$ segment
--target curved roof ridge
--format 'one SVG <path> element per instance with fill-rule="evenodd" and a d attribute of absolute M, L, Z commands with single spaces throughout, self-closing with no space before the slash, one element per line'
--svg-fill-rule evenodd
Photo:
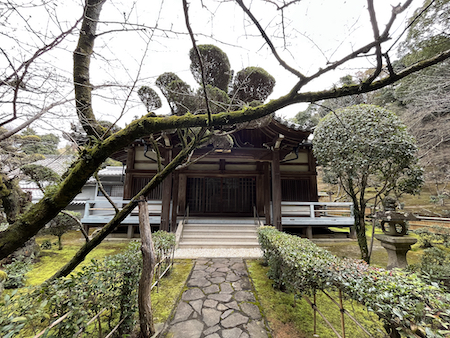
<path fill-rule="evenodd" d="M 301 125 L 287 119 L 286 119 L 282 116 L 277 115 L 275 114 L 273 118 L 275 121 L 285 126 L 290 129 L 292 129 L 296 131 L 311 132 L 311 130 L 306 129 L 301 126 Z"/>

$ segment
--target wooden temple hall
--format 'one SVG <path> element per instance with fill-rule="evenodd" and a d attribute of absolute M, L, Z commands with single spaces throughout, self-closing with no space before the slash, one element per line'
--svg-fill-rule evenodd
<path fill-rule="evenodd" d="M 226 147 L 214 149 L 212 145 L 196 150 L 192 158 L 193 163 L 174 172 L 146 197 L 149 201 L 150 221 L 153 227 L 168 231 L 176 231 L 179 224 L 187 218 L 192 223 L 208 219 L 208 229 L 213 232 L 211 223 L 225 223 L 228 219 L 228 224 L 250 223 L 272 225 L 281 230 L 292 229 L 312 238 L 312 227 L 341 226 L 349 227 L 353 222 L 346 204 L 346 217 L 335 218 L 319 210 L 327 209 L 326 203 L 318 203 L 317 177 L 315 160 L 312 153 L 312 146 L 308 139 L 310 132 L 276 117 L 270 116 L 232 134 L 233 141 Z M 148 183 L 157 170 L 156 154 L 145 140 L 138 140 L 128 148 L 115 154 L 114 158 L 126 163 L 126 170 L 123 182 L 123 199 L 118 204 L 130 199 Z M 159 150 L 166 163 L 180 150 L 176 133 L 167 135 L 159 141 L 160 146 Z M 105 217 L 99 217 L 100 201 L 87 201 L 83 223 L 89 226 L 105 222 Z M 138 221 L 137 214 L 131 214 L 122 225 L 128 225 L 128 238 L 136 235 Z M 240 232 L 243 227 L 238 228 L 229 228 L 228 232 Z M 191 231 L 205 232 L 199 228 Z M 188 237 L 186 228 L 183 236 Z M 325 221 L 322 216 L 328 216 Z"/>
<path fill-rule="evenodd" d="M 160 228 L 164 230 L 174 229 L 178 217 L 183 217 L 188 211 L 190 216 L 237 217 L 253 217 L 255 210 L 260 218 L 265 220 L 266 224 L 281 226 L 281 201 L 318 201 L 315 161 L 313 157 L 311 145 L 307 140 L 310 132 L 301 130 L 298 125 L 289 125 L 278 118 L 271 118 L 258 128 L 244 129 L 231 135 L 234 141 L 231 149 L 218 149 L 183 169 L 177 170 L 163 181 L 159 188 L 146 197 L 150 200 L 162 200 Z M 157 170 L 156 154 L 148 149 L 142 142 L 136 142 L 126 150 L 126 172 L 123 199 L 131 199 L 152 177 Z M 169 136 L 165 140 L 165 146 L 160 149 L 161 155 L 168 162 L 179 149 Z M 192 161 L 210 151 L 211 145 L 195 151 Z M 115 157 L 124 160 L 124 155 Z"/>

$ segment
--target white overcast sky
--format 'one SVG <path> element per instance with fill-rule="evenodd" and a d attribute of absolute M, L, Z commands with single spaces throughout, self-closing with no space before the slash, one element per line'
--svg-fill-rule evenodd
<path fill-rule="evenodd" d="M 186 29 L 181 0 L 154 0 L 120 1 L 112 0 L 105 3 L 100 19 L 99 31 L 117 30 L 123 26 L 116 23 L 123 22 L 125 16 L 127 22 L 163 29 L 155 31 L 147 46 L 151 31 L 109 33 L 98 38 L 95 47 L 95 53 L 91 66 L 91 82 L 95 85 L 130 85 L 140 72 L 136 90 L 130 95 L 126 105 L 127 91 L 113 87 L 95 91 L 94 108 L 99 118 L 113 121 L 122 113 L 126 113 L 118 123 L 121 127 L 134 117 L 146 114 L 144 106 L 139 102 L 136 92 L 141 85 L 149 85 L 156 89 L 154 82 L 159 75 L 165 72 L 173 72 L 193 87 L 198 88 L 190 73 L 188 52 L 192 45 Z M 286 47 L 282 38 L 281 18 L 272 3 L 261 1 L 245 1 L 248 6 L 272 39 L 282 58 L 291 66 L 306 74 L 312 74 L 329 61 L 335 61 L 373 39 L 366 0 L 303 0 L 285 10 Z M 189 9 L 190 21 L 198 44 L 212 43 L 220 47 L 229 57 L 232 69 L 236 72 L 248 66 L 260 66 L 274 76 L 277 82 L 271 98 L 276 98 L 287 93 L 296 82 L 296 78 L 280 66 L 271 53 L 257 30 L 234 1 L 191 0 Z M 55 52 L 44 59 L 57 73 L 70 79 L 72 75 L 72 54 L 78 36 L 72 36 Z M 305 90 L 318 90 L 330 88 L 342 75 L 351 74 L 372 67 L 364 58 L 359 60 L 313 82 Z M 81 14 L 81 0 L 66 1 L 55 9 L 61 22 L 67 21 L 67 25 Z M 392 5 L 398 5 L 401 0 L 375 0 L 378 21 L 381 32 L 391 14 Z M 398 18 L 392 30 L 395 36 L 404 30 L 406 18 L 412 15 L 413 10 L 422 5 L 422 0 L 414 0 L 412 6 Z M 36 9 L 29 9 L 29 22 L 48 30 L 52 20 L 42 20 Z M 278 113 L 289 118 L 299 111 L 305 109 L 305 105 L 295 105 Z M 62 120 L 53 121 L 63 129 L 67 129 L 70 119 Z M 0 35 L 0 44 L 4 46 L 11 42 Z M 168 114 L 168 108 L 166 104 L 157 114 Z M 26 32 L 28 27 L 20 26 L 16 30 Z"/>
<path fill-rule="evenodd" d="M 257 1 L 245 3 L 260 21 L 263 27 L 271 36 L 282 58 L 291 66 L 307 74 L 313 73 L 321 67 L 325 67 L 327 62 L 337 60 L 373 38 L 366 1 L 362 0 L 303 0 L 285 10 L 285 21 L 287 40 L 286 49 L 282 38 L 281 19 L 272 3 Z M 229 57 L 232 69 L 236 72 L 248 66 L 258 66 L 264 68 L 276 78 L 277 82 L 273 93 L 269 99 L 278 97 L 287 93 L 296 82 L 296 78 L 280 66 L 267 47 L 256 28 L 234 1 L 222 2 L 203 1 L 204 7 L 200 1 L 190 1 L 189 14 L 193 31 L 197 34 L 197 44 L 211 43 L 220 47 Z M 143 71 L 149 85 L 153 85 L 157 76 L 168 71 L 174 72 L 194 87 L 198 87 L 190 73 L 188 51 L 192 46 L 189 38 L 184 35 L 175 36 L 171 34 L 170 38 L 156 38 L 150 45 L 148 55 L 145 59 Z M 147 6 L 148 2 L 138 3 L 136 12 L 140 14 L 135 19 L 141 23 L 152 26 L 158 21 L 158 27 L 184 33 L 186 29 L 181 0 L 152 1 L 151 8 Z M 344 66 L 339 72 L 333 72 L 308 86 L 305 90 L 325 89 L 331 87 L 341 76 L 369 68 L 371 64 L 362 59 L 357 62 Z M 398 5 L 399 0 L 375 0 L 379 27 L 382 32 L 391 14 L 392 5 Z M 405 21 L 423 1 L 416 0 L 407 12 L 398 18 L 393 30 L 399 34 L 405 28 Z M 128 34 L 119 34 L 111 40 L 128 46 L 125 51 L 131 59 L 136 58 Z M 305 104 L 288 108 L 278 113 L 284 116 L 291 117 L 300 110 L 305 109 Z M 111 14 L 121 12 L 106 5 L 101 17 L 105 21 L 110 9 Z M 169 113 L 167 106 L 156 113 Z M 133 63 L 138 64 L 141 59 L 136 59 Z"/>

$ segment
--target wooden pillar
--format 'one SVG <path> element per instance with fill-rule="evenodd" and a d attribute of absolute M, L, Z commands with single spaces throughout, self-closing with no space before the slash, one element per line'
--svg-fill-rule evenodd
<path fill-rule="evenodd" d="M 179 187 L 178 193 L 179 203 L 178 202 L 179 206 L 180 213 L 184 215 L 187 206 L 186 204 L 187 184 L 187 178 L 185 174 L 180 174 L 179 177 L 179 183 L 178 187 Z"/>
<path fill-rule="evenodd" d="M 257 162 L 257 166 L 256 187 L 256 206 L 258 214 L 261 217 L 264 213 L 264 186 L 263 167 L 263 163 L 261 162 Z"/>
<path fill-rule="evenodd" d="M 311 225 L 310 227 L 309 225 L 306 229 L 306 236 L 308 239 L 312 239 L 313 237 L 313 233 Z"/>
<path fill-rule="evenodd" d="M 263 176 L 264 198 L 264 206 L 265 224 L 269 225 L 270 224 L 271 224 L 270 201 L 270 166 L 269 162 L 264 162 L 263 167 Z"/>
<path fill-rule="evenodd" d="M 127 239 L 132 239 L 134 236 L 134 226 L 133 224 L 129 224 L 128 226 L 127 233 Z"/>
<path fill-rule="evenodd" d="M 124 193 L 123 197 L 125 200 L 130 199 L 134 196 L 131 196 L 132 192 L 132 175 L 130 172 L 134 169 L 135 155 L 135 151 L 136 151 L 134 146 L 132 146 L 127 149 L 127 159 L 126 166 L 127 164 L 124 186 Z"/>
<path fill-rule="evenodd" d="M 308 149 L 308 156 L 309 170 L 312 174 L 310 177 L 310 193 L 311 191 L 309 198 L 310 201 L 318 201 L 318 192 L 317 177 L 316 164 L 316 160 L 313 154 L 312 149 Z"/>
<path fill-rule="evenodd" d="M 160 230 L 169 231 L 170 219 L 170 208 L 172 188 L 172 172 L 163 180 L 162 185 L 162 202 L 161 219 L 161 223 Z M 172 159 L 172 150 L 170 147 L 166 147 L 164 157 L 164 164 L 167 165 Z"/>
<path fill-rule="evenodd" d="M 177 227 L 178 205 L 178 201 L 179 181 L 179 173 L 175 172 L 173 175 L 172 197 L 172 209 L 170 232 L 175 232 Z"/>
<path fill-rule="evenodd" d="M 282 231 L 281 216 L 281 198 L 282 200 L 281 191 L 281 185 L 280 162 L 280 156 L 279 149 L 275 148 L 273 151 L 272 166 L 272 197 L 273 219 L 273 224 L 278 230 Z"/>

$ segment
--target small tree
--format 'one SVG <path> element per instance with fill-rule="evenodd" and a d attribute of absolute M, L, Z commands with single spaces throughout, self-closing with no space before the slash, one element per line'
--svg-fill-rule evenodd
<path fill-rule="evenodd" d="M 58 237 L 58 250 L 62 250 L 62 236 L 69 230 L 74 227 L 78 226 L 78 222 L 75 221 L 74 217 L 72 217 L 65 212 L 61 212 L 53 219 L 49 222 L 43 232 Z M 78 214 L 77 212 L 73 214 Z M 72 215 L 75 216 L 77 215 Z"/>
<path fill-rule="evenodd" d="M 359 105 L 349 107 L 330 113 L 320 121 L 314 133 L 314 153 L 319 163 L 336 175 L 346 193 L 350 196 L 354 204 L 355 227 L 362 258 L 369 263 L 370 259 L 365 231 L 365 224 L 364 219 L 366 207 L 369 201 L 378 199 L 394 190 L 412 194 L 416 193 L 422 184 L 421 171 L 417 164 L 415 140 L 408 133 L 405 127 L 394 113 L 380 107 L 372 105 Z M 367 196 L 366 191 L 371 182 L 377 182 L 377 188 L 374 194 Z"/>

